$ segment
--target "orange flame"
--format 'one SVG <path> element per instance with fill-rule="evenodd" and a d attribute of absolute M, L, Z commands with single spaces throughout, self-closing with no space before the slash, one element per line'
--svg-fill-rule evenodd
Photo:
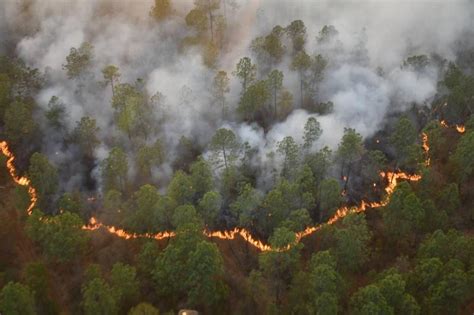
<path fill-rule="evenodd" d="M 461 134 L 465 132 L 466 130 L 465 126 L 463 125 L 456 125 L 455 127 L 458 133 L 462 133 Z"/>
<path fill-rule="evenodd" d="M 203 233 L 207 238 L 216 238 L 224 240 L 232 240 L 238 235 L 251 245 L 261 251 L 283 251 L 287 250 L 304 238 L 320 230 L 324 224 L 334 224 L 349 214 L 363 212 L 369 208 L 378 208 L 387 205 L 392 195 L 400 180 L 417 181 L 421 179 L 421 175 L 412 175 L 401 172 L 380 172 L 380 176 L 386 180 L 388 184 L 385 188 L 386 194 L 385 198 L 379 202 L 370 202 L 362 201 L 359 206 L 352 207 L 344 206 L 336 210 L 336 212 L 326 223 L 308 227 L 304 230 L 295 234 L 296 238 L 295 243 L 282 248 L 273 248 L 268 244 L 254 238 L 250 232 L 243 228 L 235 228 L 229 231 L 214 231 L 204 230 Z M 170 238 L 176 236 L 176 233 L 172 231 L 167 231 L 154 234 L 143 234 L 131 233 L 119 228 L 103 224 L 94 217 L 91 217 L 89 223 L 83 226 L 82 229 L 92 231 L 102 228 L 112 234 L 125 239 L 134 239 L 144 237 L 159 240 Z M 27 209 L 27 214 L 31 215 L 33 209 L 37 202 L 37 194 L 35 189 L 27 177 L 19 177 L 13 162 L 15 157 L 9 148 L 7 142 L 4 141 L 0 143 L 0 148 L 2 152 L 7 158 L 6 166 L 14 182 L 22 186 L 27 186 L 30 197 L 30 204 Z M 429 166 L 429 151 L 428 134 L 422 133 L 422 146 L 427 157 L 425 163 Z M 465 130 L 464 126 L 457 125 L 456 130 L 462 134 Z M 447 126 L 443 120 L 440 124 Z"/>
<path fill-rule="evenodd" d="M 26 211 L 28 215 L 32 215 L 32 211 L 36 204 L 38 199 L 37 196 L 36 189 L 31 185 L 30 180 L 26 177 L 18 177 L 16 169 L 13 163 L 15 158 L 14 154 L 10 150 L 6 141 L 2 141 L 0 144 L 0 148 L 3 154 L 7 159 L 6 166 L 14 182 L 21 186 L 26 186 L 28 190 L 28 193 L 30 197 L 30 203 Z"/>

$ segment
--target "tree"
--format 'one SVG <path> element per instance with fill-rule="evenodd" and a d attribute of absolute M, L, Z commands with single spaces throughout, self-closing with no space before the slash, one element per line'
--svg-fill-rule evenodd
<path fill-rule="evenodd" d="M 255 212 L 262 201 L 262 195 L 248 183 L 243 186 L 237 198 L 230 206 L 231 211 L 238 220 L 240 226 L 244 227 L 248 227 L 250 226 L 254 216 L 254 212 Z"/>
<path fill-rule="evenodd" d="M 338 265 L 340 265 L 342 269 L 350 271 L 358 271 L 364 264 L 368 260 L 370 251 L 368 246 L 371 238 L 371 233 L 368 229 L 364 214 L 349 214 L 342 220 L 343 226 L 336 229 L 335 233 L 336 245 L 334 252 L 337 259 Z"/>
<path fill-rule="evenodd" d="M 397 152 L 398 162 L 397 164 L 405 165 L 410 155 L 410 151 L 417 138 L 417 133 L 415 129 L 409 119 L 405 117 L 401 117 L 397 123 L 394 131 L 391 136 L 390 140 L 392 144 L 395 148 Z"/>
<path fill-rule="evenodd" d="M 43 209 L 47 209 L 50 205 L 52 198 L 56 192 L 58 187 L 58 176 L 57 169 L 52 165 L 50 163 L 47 157 L 41 153 L 35 152 L 30 159 L 30 163 L 28 171 L 28 176 L 30 179 L 33 186 L 36 190 L 39 198 L 38 205 Z"/>
<path fill-rule="evenodd" d="M 223 128 L 218 129 L 211 140 L 209 147 L 213 154 L 212 159 L 217 167 L 221 167 L 223 163 L 226 170 L 233 165 L 234 161 L 238 158 L 239 148 L 240 150 L 240 144 L 232 130 Z"/>
<path fill-rule="evenodd" d="M 173 223 L 176 228 L 177 236 L 170 240 L 170 244 L 161 252 L 156 260 L 153 276 L 158 294 L 169 299 L 170 303 L 175 303 L 179 299 L 185 298 L 190 305 L 204 306 L 210 312 L 225 295 L 225 286 L 222 280 L 223 272 L 222 259 L 216 245 L 203 240 L 202 225 L 193 206 L 185 205 L 177 208 L 173 217 Z"/>
<path fill-rule="evenodd" d="M 168 196 L 172 198 L 178 205 L 191 204 L 196 191 L 192 181 L 189 175 L 179 170 L 174 173 L 174 175 L 168 187 Z"/>
<path fill-rule="evenodd" d="M 291 22 L 291 24 L 287 26 L 285 30 L 292 42 L 293 46 L 293 51 L 296 52 L 301 52 L 304 48 L 304 47 L 306 40 L 306 26 L 305 26 L 303 21 L 299 20 L 294 20 L 296 21 Z"/>
<path fill-rule="evenodd" d="M 130 309 L 130 310 L 128 313 L 128 315 L 158 315 L 160 314 L 159 310 L 152 305 L 151 304 L 142 302 L 143 303 L 141 303 Z"/>
<path fill-rule="evenodd" d="M 83 116 L 81 120 L 76 123 L 76 126 L 73 132 L 73 139 L 81 148 L 83 153 L 88 157 L 92 157 L 95 150 L 100 143 L 98 136 L 99 129 L 96 125 L 96 120 L 87 116 Z"/>
<path fill-rule="evenodd" d="M 259 255 L 259 264 L 264 276 L 270 283 L 271 291 L 274 295 L 277 306 L 281 304 L 284 290 L 289 284 L 293 276 L 297 270 L 300 254 L 301 244 L 296 244 L 295 234 L 288 229 L 283 227 L 284 228 L 277 228 L 270 238 L 270 244 L 274 250 L 264 252 Z M 289 246 L 291 246 L 289 250 L 282 251 L 278 251 L 275 249 L 283 249 Z"/>
<path fill-rule="evenodd" d="M 103 314 L 106 315 L 114 315 L 118 313 L 118 309 L 117 302 L 115 299 L 113 290 L 101 277 L 96 277 L 91 280 L 86 282 L 82 288 L 82 293 L 83 299 L 82 304 L 84 312 L 87 315 Z"/>
<path fill-rule="evenodd" d="M 355 315 L 356 314 L 364 315 L 367 314 L 386 315 L 395 314 L 394 309 L 388 304 L 379 288 L 375 285 L 369 285 L 360 289 L 352 296 L 351 301 L 351 307 Z"/>
<path fill-rule="evenodd" d="M 49 289 L 48 280 L 48 272 L 45 265 L 41 262 L 30 262 L 25 268 L 24 273 L 25 283 L 31 290 L 37 302 L 41 301 L 43 302 L 48 299 L 48 293 Z"/>
<path fill-rule="evenodd" d="M 233 75 L 238 77 L 240 80 L 242 84 L 242 89 L 243 87 L 242 93 L 245 93 L 247 89 L 248 85 L 249 85 L 255 80 L 256 72 L 256 65 L 254 65 L 249 57 L 244 57 L 239 60 L 239 61 L 236 67 L 236 69 L 233 73 Z"/>
<path fill-rule="evenodd" d="M 75 214 L 64 212 L 51 217 L 45 217 L 39 210 L 35 210 L 32 215 L 27 218 L 27 231 L 30 238 L 39 244 L 47 256 L 60 262 L 68 262 L 79 256 L 84 249 L 87 242 L 87 237 L 85 233 L 81 228 L 83 223 L 80 217 Z"/>
<path fill-rule="evenodd" d="M 29 104 L 19 101 L 15 101 L 9 105 L 6 109 L 4 117 L 4 131 L 6 136 L 11 143 L 16 144 L 30 140 L 34 134 L 37 129 L 37 125 L 33 118 L 33 106 Z"/>
<path fill-rule="evenodd" d="M 238 113 L 245 119 L 250 121 L 256 119 L 258 114 L 268 101 L 270 97 L 270 92 L 267 84 L 265 80 L 260 80 L 246 89 L 241 98 L 237 109 Z"/>
<path fill-rule="evenodd" d="M 131 211 L 125 221 L 127 226 L 131 228 L 134 232 L 143 233 L 155 233 L 159 230 L 158 215 L 158 203 L 160 196 L 156 188 L 151 185 L 147 184 L 140 187 L 138 191 L 134 193 L 132 198 L 128 204 L 128 211 Z"/>
<path fill-rule="evenodd" d="M 205 194 L 213 189 L 214 185 L 214 181 L 211 168 L 209 164 L 206 160 L 200 157 L 190 166 L 190 178 L 192 183 L 192 187 L 195 189 L 194 201 L 199 201 Z"/>
<path fill-rule="evenodd" d="M 222 117 L 226 117 L 227 108 L 226 101 L 226 96 L 224 96 L 230 92 L 229 84 L 230 80 L 225 71 L 218 71 L 215 76 L 214 79 L 213 83 L 212 92 L 216 102 L 221 105 L 222 111 Z"/>
<path fill-rule="evenodd" d="M 214 42 L 214 22 L 215 24 L 214 18 L 215 20 L 214 12 L 220 8 L 220 0 L 194 0 L 195 8 L 203 12 L 208 16 L 207 20 L 208 20 L 211 38 L 211 42 Z"/>
<path fill-rule="evenodd" d="M 55 131 L 64 131 L 66 128 L 66 120 L 67 114 L 65 105 L 61 101 L 57 96 L 52 96 L 48 104 L 48 109 L 45 113 L 45 117 L 48 121 L 48 125 L 52 127 Z"/>
<path fill-rule="evenodd" d="M 36 314 L 34 296 L 30 289 L 26 286 L 16 282 L 9 282 L 4 286 L 0 292 L 0 312 L 5 315 L 32 315 Z"/>
<path fill-rule="evenodd" d="M 187 25 L 194 28 L 198 33 L 200 35 L 207 31 L 208 27 L 208 20 L 207 16 L 205 12 L 197 8 L 194 8 L 186 15 L 185 20 Z"/>
<path fill-rule="evenodd" d="M 115 90 L 114 85 L 119 82 L 120 74 L 119 70 L 116 66 L 112 65 L 108 65 L 102 69 L 102 73 L 105 80 L 106 84 L 110 84 L 112 92 L 113 97 L 115 93 Z"/>
<path fill-rule="evenodd" d="M 288 179 L 292 178 L 295 170 L 298 166 L 299 160 L 299 147 L 291 136 L 287 136 L 277 144 L 278 146 L 277 151 L 283 158 L 282 176 Z"/>
<path fill-rule="evenodd" d="M 140 176 L 146 179 L 151 177 L 153 168 L 157 167 L 162 164 L 165 158 L 165 151 L 162 145 L 161 141 L 157 140 L 154 144 L 148 145 L 143 145 L 138 148 L 136 157 L 136 161 L 138 168 Z"/>
<path fill-rule="evenodd" d="M 338 159 L 341 163 L 341 176 L 344 180 L 344 186 L 343 190 L 346 191 L 348 183 L 350 179 L 351 172 L 355 162 L 359 161 L 364 153 L 365 150 L 362 141 L 362 136 L 353 129 L 349 128 L 344 128 L 344 134 L 340 143 L 337 150 L 336 155 Z"/>
<path fill-rule="evenodd" d="M 318 85 L 323 79 L 324 72 L 327 66 L 328 62 L 322 55 L 319 54 L 314 56 L 311 60 L 311 65 L 309 69 L 309 91 L 313 96 L 316 92 L 317 94 L 318 86 Z M 328 111 L 327 109 L 326 112 Z"/>
<path fill-rule="evenodd" d="M 291 64 L 291 69 L 298 72 L 299 73 L 300 89 L 300 101 L 301 107 L 303 107 L 304 95 L 305 77 L 306 71 L 310 68 L 311 64 L 311 57 L 304 51 L 299 51 L 294 57 Z"/>
<path fill-rule="evenodd" d="M 185 286 L 189 288 L 188 295 L 188 303 L 192 306 L 204 305 L 208 310 L 214 306 L 215 306 L 225 298 L 227 294 L 227 288 L 222 279 L 224 275 L 223 259 L 216 244 L 203 241 L 198 243 L 196 248 L 189 257 L 189 264 L 190 268 Z"/>
<path fill-rule="evenodd" d="M 109 156 L 102 162 L 101 168 L 104 185 L 106 191 L 113 189 L 120 191 L 124 190 L 126 186 L 127 178 L 128 166 L 127 157 L 124 151 L 119 147 L 115 147 L 109 152 Z"/>
<path fill-rule="evenodd" d="M 71 48 L 69 54 L 66 58 L 66 64 L 63 65 L 63 69 L 65 70 L 67 74 L 70 79 L 77 78 L 81 77 L 92 65 L 93 53 L 93 46 L 89 43 L 83 42 L 79 48 Z"/>
<path fill-rule="evenodd" d="M 151 8 L 150 12 L 150 16 L 159 22 L 163 20 L 168 17 L 171 13 L 171 8 L 172 10 L 171 4 L 171 0 L 155 0 L 155 5 Z"/>
<path fill-rule="evenodd" d="M 152 127 L 153 120 L 152 122 L 153 115 L 150 107 L 146 101 L 144 96 L 137 87 L 127 84 L 118 84 L 115 88 L 115 92 L 112 101 L 112 106 L 115 110 L 115 116 L 118 128 L 121 130 L 131 139 L 133 135 L 141 134 L 146 140 Z"/>
<path fill-rule="evenodd" d="M 114 295 L 114 298 L 118 305 L 124 305 L 129 307 L 139 296 L 139 283 L 136 277 L 136 271 L 135 267 L 120 263 L 115 263 L 112 268 L 110 275 L 110 280 L 112 291 Z"/>
<path fill-rule="evenodd" d="M 274 111 L 274 116 L 277 117 L 277 95 L 282 88 L 283 84 L 283 80 L 284 76 L 282 72 L 278 70 L 273 70 L 273 71 L 269 73 L 267 80 L 272 94 Z"/>
<path fill-rule="evenodd" d="M 383 213 L 383 217 L 385 226 L 385 230 L 391 240 L 399 244 L 406 242 L 413 238 L 417 231 L 421 229 L 425 215 L 421 202 L 415 194 L 413 193 L 409 184 L 405 182 L 398 185 Z"/>
<path fill-rule="evenodd" d="M 316 118 L 312 117 L 309 117 L 304 127 L 304 134 L 303 138 L 304 142 L 303 147 L 304 150 L 309 151 L 312 147 L 314 143 L 315 142 L 319 139 L 322 133 L 322 130 L 319 123 Z"/>
<path fill-rule="evenodd" d="M 341 204 L 341 189 L 338 182 L 332 178 L 321 180 L 319 191 L 319 210 L 319 222 L 322 222 L 333 215 L 337 209 Z"/>
<path fill-rule="evenodd" d="M 474 172 L 474 131 L 470 131 L 461 137 L 458 143 L 454 154 L 452 159 L 456 166 L 457 170 L 458 176 L 461 182 L 464 182 L 468 180 Z"/>
<path fill-rule="evenodd" d="M 215 223 L 221 209 L 222 203 L 222 197 L 218 192 L 214 191 L 208 191 L 199 201 L 198 208 L 200 216 L 203 218 L 207 226 L 215 226 Z"/>
<path fill-rule="evenodd" d="M 330 42 L 332 39 L 338 35 L 338 32 L 336 28 L 332 25 L 324 25 L 319 34 L 317 38 L 318 42 L 323 44 L 326 43 Z"/>

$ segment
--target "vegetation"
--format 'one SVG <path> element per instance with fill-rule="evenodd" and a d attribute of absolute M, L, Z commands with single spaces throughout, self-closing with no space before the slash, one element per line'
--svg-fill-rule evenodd
<path fill-rule="evenodd" d="M 274 25 L 251 41 L 249 55 L 237 59 L 232 72 L 220 58 L 234 47 L 226 15 L 236 4 L 229 0 L 195 0 L 184 15 L 178 1 L 155 0 L 149 11 L 149 26 L 176 39 L 176 59 L 199 51 L 199 66 L 206 68 L 206 92 L 184 87 L 174 101 L 175 95 L 150 94 L 153 78 L 135 78 L 125 58 L 96 59 L 96 47 L 87 41 L 69 49 L 60 74 L 29 68 L 10 46 L 0 58 L 0 140 L 6 156 L 6 142 L 15 159 L 0 158 L 0 314 L 173 314 L 182 309 L 195 309 L 204 314 L 472 314 L 474 302 L 474 140 L 472 48 L 460 47 L 467 56 L 450 63 L 434 55 L 405 56 L 397 69 L 416 77 L 436 66 L 439 77 L 437 94 L 422 103 L 396 108 L 374 132 L 367 132 L 365 118 L 353 117 L 354 126 L 327 128 L 332 111 L 346 111 L 324 91 L 334 88 L 326 81 L 339 65 L 336 27 L 328 24 L 315 33 L 299 19 L 285 26 Z M 202 120 L 213 133 L 193 129 L 193 136 L 186 121 L 175 118 L 186 116 Z M 62 91 L 51 84 L 55 75 L 65 80 L 72 91 Z M 361 72 L 364 47 L 355 47 L 353 56 Z M 106 98 L 107 108 L 96 107 L 96 95 Z M 386 75 L 368 66 L 373 81 Z M 201 101 L 209 103 L 210 110 L 200 108 Z M 291 131 L 281 126 L 294 120 Z M 335 44 L 331 54 L 322 48 Z M 114 10 L 110 3 L 100 10 Z M 77 97 L 81 104 L 67 104 Z M 173 131 L 180 134 L 179 140 L 172 138 Z M 34 202 L 31 214 L 24 211 Z M 110 114 L 104 120 L 98 111 Z"/>

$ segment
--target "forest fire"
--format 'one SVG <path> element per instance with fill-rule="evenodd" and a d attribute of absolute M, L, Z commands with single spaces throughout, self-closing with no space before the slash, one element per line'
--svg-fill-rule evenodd
<path fill-rule="evenodd" d="M 306 237 L 320 230 L 323 225 L 327 224 L 332 225 L 352 213 L 358 213 L 363 212 L 369 208 L 375 208 L 382 207 L 388 204 L 389 200 L 400 180 L 417 181 L 421 179 L 421 175 L 412 175 L 402 172 L 386 172 L 380 172 L 380 176 L 388 183 L 385 188 L 386 196 L 381 202 L 370 202 L 362 201 L 359 206 L 352 207 L 344 206 L 338 209 L 335 213 L 326 223 L 308 227 L 302 231 L 295 234 L 296 238 L 295 243 L 300 242 L 302 238 Z M 292 246 L 291 244 L 283 248 L 273 248 L 268 244 L 254 238 L 250 232 L 243 228 L 234 228 L 233 230 L 227 231 L 214 231 L 204 230 L 203 233 L 207 238 L 216 238 L 224 240 L 233 240 L 238 234 L 248 243 L 261 251 L 268 251 L 272 250 L 281 251 L 288 250 Z M 160 240 L 175 237 L 176 233 L 172 231 L 167 231 L 154 234 L 141 234 L 131 233 L 119 228 L 106 225 L 99 221 L 95 217 L 91 217 L 87 225 L 82 226 L 83 230 L 95 231 L 101 228 L 105 229 L 109 233 L 121 238 L 128 239 L 134 239 L 142 237 Z M 19 177 L 13 162 L 15 157 L 9 148 L 7 142 L 3 141 L 0 144 L 1 153 L 7 158 L 6 166 L 14 182 L 19 185 L 27 187 L 30 198 L 30 204 L 27 209 L 27 214 L 30 215 L 37 202 L 37 194 L 29 179 L 25 176 Z M 426 156 L 426 165 L 429 165 L 429 153 L 428 134 L 422 133 L 422 146 Z M 465 127 L 457 124 L 456 129 L 459 133 L 465 133 Z M 443 120 L 441 126 L 447 126 Z"/>
<path fill-rule="evenodd" d="M 14 154 L 10 150 L 6 141 L 2 141 L 0 144 L 0 148 L 3 154 L 7 159 L 6 166 L 14 182 L 21 186 L 27 187 L 30 198 L 30 204 L 26 210 L 28 215 L 31 215 L 33 209 L 37 202 L 37 196 L 36 189 L 31 185 L 30 180 L 26 177 L 19 177 L 17 174 L 16 169 L 13 163 L 15 158 Z"/>

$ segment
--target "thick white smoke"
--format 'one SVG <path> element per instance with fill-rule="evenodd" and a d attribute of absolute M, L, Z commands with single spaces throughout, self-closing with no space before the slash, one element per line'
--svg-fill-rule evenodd
<path fill-rule="evenodd" d="M 143 79 L 148 94 L 162 93 L 166 98 L 161 110 L 167 117 L 160 135 L 169 153 L 165 174 L 169 175 L 175 148 L 181 136 L 192 137 L 204 148 L 216 129 L 226 124 L 232 126 L 241 139 L 254 145 L 260 150 L 258 163 L 266 163 L 266 154 L 275 149 L 275 144 L 288 134 L 301 141 L 304 124 L 310 115 L 302 109 L 296 110 L 283 122 L 276 124 L 266 134 L 261 128 L 221 121 L 219 111 L 211 101 L 210 89 L 214 72 L 203 64 L 200 51 L 181 48 L 181 40 L 190 34 L 183 19 L 192 6 L 192 0 L 175 0 L 173 16 L 160 24 L 150 20 L 149 11 L 153 4 L 153 0 L 27 0 L 19 1 L 7 0 L 0 3 L 0 52 L 7 51 L 6 45 L 17 40 L 16 52 L 27 64 L 46 72 L 47 84 L 37 97 L 38 104 L 45 108 L 53 95 L 60 97 L 68 108 L 68 126 L 71 130 L 84 114 L 93 116 L 101 127 L 101 138 L 122 137 L 112 125 L 111 91 L 96 84 L 102 80 L 101 70 L 105 65 L 114 64 L 120 68 L 122 82 L 134 83 L 138 78 Z M 448 59 L 455 59 L 457 42 L 467 30 L 472 29 L 474 18 L 472 1 L 380 1 L 246 0 L 241 0 L 228 19 L 227 45 L 218 62 L 218 66 L 230 73 L 240 58 L 251 53 L 248 45 L 254 37 L 268 33 L 276 25 L 287 26 L 292 20 L 301 19 L 306 24 L 308 36 L 306 50 L 311 54 L 322 54 L 330 61 L 317 95 L 318 100 L 334 102 L 334 113 L 319 118 L 324 133 L 316 147 L 327 145 L 334 148 L 339 141 L 345 127 L 353 127 L 365 137 L 372 135 L 382 124 L 387 113 L 403 110 L 413 103 L 421 104 L 429 101 L 435 94 L 440 71 L 432 66 L 421 73 L 400 67 L 402 61 L 413 54 L 436 54 Z M 79 47 L 84 40 L 94 45 L 94 66 L 86 82 L 68 79 L 62 67 L 71 47 Z M 295 95 L 295 106 L 298 102 L 298 85 L 296 73 L 288 70 L 289 59 L 279 66 L 285 73 L 284 85 Z M 331 43 L 321 44 L 315 39 L 322 27 L 329 24 L 335 26 L 339 34 Z M 47 143 L 45 150 L 57 164 L 65 163 L 73 154 L 59 152 L 54 143 Z M 240 92 L 240 84 L 232 77 L 229 103 L 231 110 L 236 108 Z M 107 145 L 96 152 L 97 160 L 104 159 L 108 150 Z"/>

